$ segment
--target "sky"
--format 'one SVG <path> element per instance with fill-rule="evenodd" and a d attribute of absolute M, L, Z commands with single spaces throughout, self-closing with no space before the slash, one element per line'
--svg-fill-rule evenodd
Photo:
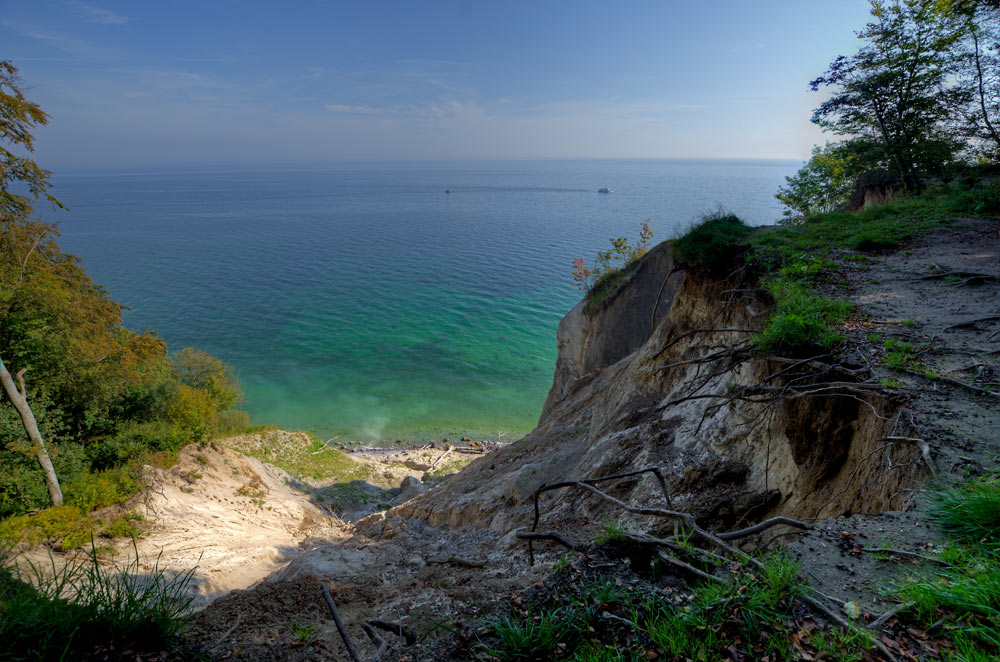
<path fill-rule="evenodd" d="M 52 117 L 48 126 L 37 130 L 36 160 L 47 168 L 99 168 L 154 165 L 319 163 L 350 159 L 621 158 L 807 158 L 812 145 L 827 139 L 808 119 L 822 97 L 807 86 L 836 55 L 857 49 L 855 33 L 868 20 L 867 0 L 719 0 L 709 3 L 670 0 L 609 2 L 536 0 L 414 2 L 402 0 L 260 2 L 253 0 L 145 1 L 0 0 L 0 56 L 19 68 L 28 96 Z"/>

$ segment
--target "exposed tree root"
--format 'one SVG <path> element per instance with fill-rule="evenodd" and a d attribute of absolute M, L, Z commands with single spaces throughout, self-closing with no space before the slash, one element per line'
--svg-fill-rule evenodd
<path fill-rule="evenodd" d="M 337 629 L 342 639 L 353 662 L 361 662 L 360 658 L 346 630 L 335 603 L 329 590 L 325 583 L 321 581 L 320 583 L 325 600 L 333 617 Z"/>

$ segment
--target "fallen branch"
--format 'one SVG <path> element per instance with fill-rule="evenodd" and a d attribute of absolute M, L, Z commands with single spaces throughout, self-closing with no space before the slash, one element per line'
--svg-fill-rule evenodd
<path fill-rule="evenodd" d="M 342 639 L 353 662 L 361 662 L 360 658 L 352 642 L 347 633 L 331 594 L 325 583 L 321 581 L 321 586 L 325 600 L 333 617 L 337 629 Z"/>
<path fill-rule="evenodd" d="M 243 614 L 242 613 L 238 613 L 234 622 L 221 637 L 219 637 L 213 645 L 207 649 L 210 652 L 215 651 L 237 628 L 241 622 Z"/>
<path fill-rule="evenodd" d="M 533 566 L 534 562 L 533 550 L 530 542 L 536 540 L 550 540 L 558 543 L 569 549 L 576 551 L 581 551 L 586 548 L 585 544 L 572 541 L 558 533 L 553 531 L 543 532 L 520 531 L 515 534 L 517 538 L 529 541 L 529 564 Z"/>
<path fill-rule="evenodd" d="M 916 438 L 897 436 L 887 436 L 879 440 L 898 441 L 912 443 L 920 445 L 921 453 L 924 460 L 935 479 L 938 479 L 938 473 L 930 454 L 930 448 L 926 441 Z"/>
<path fill-rule="evenodd" d="M 416 634 L 410 629 L 400 623 L 377 620 L 367 620 L 368 625 L 397 635 L 401 637 L 405 640 L 407 646 L 411 646 L 416 642 L 417 638 Z"/>
<path fill-rule="evenodd" d="M 958 323 L 944 328 L 943 331 L 962 328 L 969 328 L 980 322 L 995 321 L 1000 321 L 1000 316 L 990 316 L 976 319 Z"/>
<path fill-rule="evenodd" d="M 659 559 L 698 577 L 716 583 L 726 583 L 726 580 L 707 573 L 669 554 L 662 550 L 657 550 L 657 555 Z"/>
<path fill-rule="evenodd" d="M 896 368 L 905 373 L 920 377 L 923 377 L 932 381 L 948 383 L 978 393 L 1000 398 L 1000 392 L 991 391 L 960 380 L 942 376 L 931 377 L 924 373 L 914 370 L 906 368 Z"/>
<path fill-rule="evenodd" d="M 379 635 L 368 623 L 362 623 L 361 626 L 365 633 L 377 647 L 376 651 L 371 658 L 371 662 L 381 662 L 382 659 L 388 647 L 387 643 L 384 638 Z"/>
<path fill-rule="evenodd" d="M 738 328 L 700 328 L 698 329 L 692 329 L 682 333 L 675 337 L 661 348 L 652 358 L 654 360 L 658 358 L 669 348 L 684 338 L 697 333 L 724 333 L 728 332 L 733 333 L 753 333 L 751 330 Z"/>
<path fill-rule="evenodd" d="M 830 610 L 824 605 L 807 594 L 799 597 L 822 614 L 830 621 L 834 623 L 839 627 L 846 630 L 851 630 L 862 634 L 877 648 L 882 655 L 893 662 L 897 659 L 881 641 L 870 633 L 851 622 L 846 621 L 834 612 Z"/>
<path fill-rule="evenodd" d="M 329 444 L 330 444 L 340 437 L 334 437 L 322 443 L 324 444 L 317 450 L 310 454 L 318 454 L 328 449 Z M 363 449 L 357 449 L 360 450 L 365 450 Z"/>
<path fill-rule="evenodd" d="M 463 567 L 474 568 L 481 568 L 486 566 L 486 561 L 474 561 L 455 556 L 451 556 L 443 560 L 428 560 L 427 564 L 449 564 Z"/>
<path fill-rule="evenodd" d="M 778 516 L 759 523 L 753 526 L 735 531 L 717 534 L 720 539 L 725 540 L 729 540 L 742 538 L 759 533 L 774 526 L 783 525 L 795 527 L 804 530 L 810 530 L 812 527 L 800 521 L 781 516 Z"/>
<path fill-rule="evenodd" d="M 884 613 L 883 615 L 868 625 L 868 629 L 876 630 L 886 623 L 891 618 L 900 612 L 905 611 L 915 605 L 915 602 L 907 602 L 898 604 Z"/>
<path fill-rule="evenodd" d="M 427 472 L 433 471 L 438 464 L 448 455 L 453 451 L 452 447 L 448 446 L 444 452 L 433 462 Z"/>
<path fill-rule="evenodd" d="M 969 280 L 993 280 L 1000 281 L 1000 276 L 996 275 L 962 271 L 950 271 L 909 279 L 915 281 L 941 279 L 951 277 L 965 278 Z"/>
<path fill-rule="evenodd" d="M 941 559 L 928 556 L 914 552 L 910 552 L 891 548 L 884 547 L 882 548 L 861 548 L 861 551 L 867 553 L 883 553 L 900 556 L 914 558 L 946 566 L 951 566 L 952 564 Z"/>

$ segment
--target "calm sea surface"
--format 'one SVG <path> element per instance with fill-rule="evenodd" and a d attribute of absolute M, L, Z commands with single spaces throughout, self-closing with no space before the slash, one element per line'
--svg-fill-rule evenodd
<path fill-rule="evenodd" d="M 201 171 L 77 175 L 56 173 L 56 193 L 71 211 L 48 216 L 60 222 L 62 249 L 78 255 L 93 278 L 129 309 L 124 319 L 131 329 L 156 329 L 173 350 L 195 345 L 237 367 L 246 392 L 244 407 L 256 421 L 357 441 L 458 437 L 515 439 L 533 428 L 551 382 L 556 354 L 555 330 L 559 320 L 581 297 L 570 281 L 573 258 L 591 259 L 615 235 L 635 237 L 647 217 L 658 241 L 672 236 L 703 213 L 722 206 L 754 224 L 773 223 L 781 214 L 773 193 L 799 162 L 655 161 L 590 161 L 354 164 L 319 168 L 219 168 Z M 612 194 L 595 192 L 606 185 Z"/>

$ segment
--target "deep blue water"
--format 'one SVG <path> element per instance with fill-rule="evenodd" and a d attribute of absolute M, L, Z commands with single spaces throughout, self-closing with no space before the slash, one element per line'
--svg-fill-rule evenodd
<path fill-rule="evenodd" d="M 669 238 L 704 213 L 722 206 L 754 224 L 774 223 L 781 215 L 774 193 L 798 162 L 597 160 L 569 161 L 366 163 L 310 168 L 220 168 L 186 171 L 55 175 L 56 193 L 71 210 L 51 217 L 60 222 L 62 248 L 78 255 L 93 278 L 129 309 L 124 319 L 131 329 L 157 329 L 173 350 L 196 345 L 237 367 L 246 390 L 244 406 L 254 420 L 351 440 L 471 436 L 513 439 L 533 428 L 550 384 L 555 360 L 555 327 L 580 297 L 570 278 L 573 258 L 591 259 L 614 236 L 637 237 L 641 223 L 649 217 L 656 241 Z M 610 195 L 595 192 L 604 185 L 615 190 Z"/>

